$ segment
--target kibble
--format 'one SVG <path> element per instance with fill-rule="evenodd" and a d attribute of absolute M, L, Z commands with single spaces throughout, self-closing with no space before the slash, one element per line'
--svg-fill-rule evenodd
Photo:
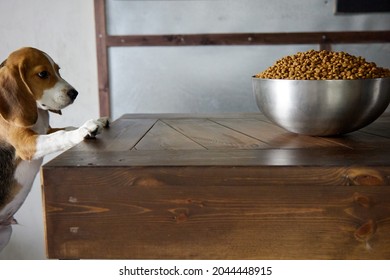
<path fill-rule="evenodd" d="M 390 77 L 390 69 L 379 67 L 373 62 L 367 62 L 364 58 L 351 55 L 344 52 L 335 52 L 323 50 L 319 51 L 311 50 L 306 52 L 299 52 L 294 55 L 284 57 L 276 62 L 275 64 L 264 71 L 255 75 L 256 78 L 269 79 L 313 80 L 334 80 L 345 79 L 349 80 L 358 79 L 369 79 Z"/>

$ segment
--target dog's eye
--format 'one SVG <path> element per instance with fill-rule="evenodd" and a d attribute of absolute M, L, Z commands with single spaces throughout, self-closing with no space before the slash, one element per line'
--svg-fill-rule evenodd
<path fill-rule="evenodd" d="M 49 75 L 48 71 L 42 71 L 38 73 L 39 78 L 43 79 L 47 79 L 49 76 Z"/>

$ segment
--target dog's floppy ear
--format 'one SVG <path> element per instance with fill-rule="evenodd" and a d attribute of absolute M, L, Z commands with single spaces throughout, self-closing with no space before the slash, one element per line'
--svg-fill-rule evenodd
<path fill-rule="evenodd" d="M 4 66 L 5 66 L 5 64 L 7 60 L 5 60 L 0 64 L 0 68 Z"/>
<path fill-rule="evenodd" d="M 25 70 L 24 64 L 22 62 L 18 65 L 8 65 L 6 61 L 0 65 L 0 114 L 4 120 L 14 125 L 22 127 L 30 127 L 36 123 L 38 115 L 36 102 L 30 90 L 26 84 L 24 76 Z"/>

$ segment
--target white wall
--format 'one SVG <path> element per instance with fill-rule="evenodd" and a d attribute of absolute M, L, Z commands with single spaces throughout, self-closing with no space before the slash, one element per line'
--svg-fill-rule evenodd
<path fill-rule="evenodd" d="M 4 60 L 10 52 L 24 46 L 32 46 L 44 50 L 61 66 L 61 75 L 79 91 L 79 96 L 71 107 L 64 109 L 62 116 L 52 116 L 51 120 L 52 126 L 56 127 L 81 125 L 85 120 L 98 117 L 98 92 L 95 35 L 93 0 L 0 0 L 0 61 Z M 40 181 L 38 175 L 32 190 L 25 203 L 15 216 L 20 224 L 13 227 L 13 235 L 9 244 L 0 254 L 0 259 L 45 259 L 44 231 Z"/>

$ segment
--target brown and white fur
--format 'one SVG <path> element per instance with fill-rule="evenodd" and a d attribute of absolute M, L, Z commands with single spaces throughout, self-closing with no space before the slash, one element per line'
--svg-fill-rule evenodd
<path fill-rule="evenodd" d="M 72 103 L 78 94 L 76 90 L 59 75 L 59 67 L 46 53 L 34 48 L 22 48 L 10 54 L 8 58 L 0 65 L 0 251 L 5 247 L 9 240 L 12 232 L 12 224 L 17 223 L 13 217 L 22 204 L 29 193 L 35 177 L 39 170 L 44 156 L 51 153 L 65 150 L 79 143 L 86 137 L 96 135 L 107 123 L 107 119 L 90 120 L 80 127 L 72 130 L 64 129 L 52 129 L 49 124 L 49 111 L 60 113 L 62 109 Z"/>

